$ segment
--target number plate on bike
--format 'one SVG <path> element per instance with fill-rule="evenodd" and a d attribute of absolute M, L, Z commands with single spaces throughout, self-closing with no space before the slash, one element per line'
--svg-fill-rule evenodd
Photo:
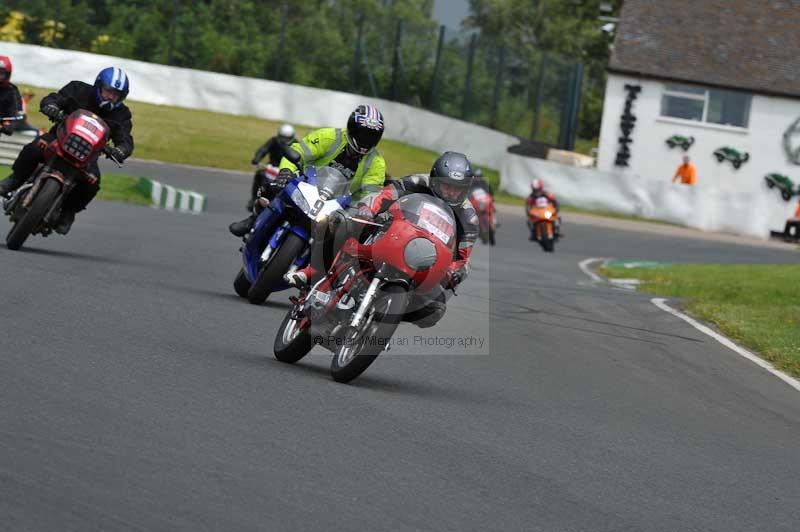
<path fill-rule="evenodd" d="M 418 223 L 420 227 L 428 231 L 441 241 L 442 243 L 447 244 L 453 236 L 454 228 L 448 215 L 435 205 L 428 203 L 423 203 L 420 209 Z"/>

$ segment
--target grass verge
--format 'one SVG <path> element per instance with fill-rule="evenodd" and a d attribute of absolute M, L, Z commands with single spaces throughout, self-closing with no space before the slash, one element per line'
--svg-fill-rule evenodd
<path fill-rule="evenodd" d="M 199 110 L 149 104 L 135 101 L 127 101 L 133 115 L 133 134 L 135 142 L 135 157 L 173 163 L 187 164 L 225 169 L 251 171 L 253 167 L 248 163 L 259 146 L 276 132 L 281 123 L 253 117 L 232 115 Z M 379 149 L 386 160 L 388 173 L 396 177 L 413 173 L 428 172 L 438 153 L 390 140 L 382 140 Z M 38 111 L 40 99 L 53 89 L 20 85 L 20 90 L 29 90 L 35 94 L 29 105 L 29 109 Z M 31 111 L 29 119 L 37 127 L 49 128 L 49 122 L 41 113 Z M 491 184 L 496 187 L 500 178 L 495 170 L 485 169 L 485 173 Z M 299 137 L 306 134 L 310 128 L 300 125 L 295 125 Z M 347 118 L 342 117 L 341 127 Z"/>
<path fill-rule="evenodd" d="M 101 188 L 97 196 L 97 199 L 146 205 L 151 205 L 151 198 L 142 191 L 138 185 L 141 178 L 123 174 L 110 173 L 102 175 Z M 5 177 L 11 173 L 11 168 L 0 164 L 0 177 Z"/>
<path fill-rule="evenodd" d="M 655 268 L 628 268 L 617 266 L 601 268 L 601 272 L 610 277 L 635 278 L 640 279 L 639 291 L 666 296 L 683 298 L 686 312 L 715 325 L 726 335 L 756 352 L 779 368 L 800 378 L 800 269 L 795 265 L 666 265 Z"/>

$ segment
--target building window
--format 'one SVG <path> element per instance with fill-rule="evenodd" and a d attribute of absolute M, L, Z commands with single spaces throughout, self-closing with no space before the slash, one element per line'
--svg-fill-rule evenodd
<path fill-rule="evenodd" d="M 661 115 L 677 118 L 744 128 L 748 127 L 751 98 L 750 94 L 719 89 L 708 89 L 700 87 L 676 84 L 667 84 L 662 95 L 661 110 Z"/>

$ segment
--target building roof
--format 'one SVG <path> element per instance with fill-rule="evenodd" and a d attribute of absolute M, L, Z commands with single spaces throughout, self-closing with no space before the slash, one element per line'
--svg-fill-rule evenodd
<path fill-rule="evenodd" d="M 609 71 L 745 90 L 759 93 L 800 98 L 800 0 L 624 0 Z"/>

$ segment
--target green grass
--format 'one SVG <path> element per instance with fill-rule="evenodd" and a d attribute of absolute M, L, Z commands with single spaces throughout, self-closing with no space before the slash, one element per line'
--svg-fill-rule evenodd
<path fill-rule="evenodd" d="M 641 280 L 639 291 L 666 296 L 683 298 L 686 310 L 692 315 L 715 325 L 726 335 L 756 352 L 776 366 L 796 376 L 800 376 L 800 267 L 793 265 L 670 265 L 653 269 L 629 269 L 622 267 L 602 268 L 602 272 L 611 277 L 636 278 Z"/>
<path fill-rule="evenodd" d="M 280 123 L 252 117 L 225 114 L 129 101 L 133 116 L 135 148 L 134 157 L 176 163 L 246 171 L 253 170 L 249 163 L 255 150 L 268 138 L 274 135 Z M 387 170 L 392 176 L 397 177 L 413 173 L 428 172 L 438 153 L 390 140 L 382 140 L 379 148 L 387 162 Z M 499 175 L 496 170 L 483 167 L 485 177 L 496 192 L 496 201 L 513 205 L 524 205 L 525 199 L 499 191 Z M 36 95 L 29 104 L 29 109 L 38 109 L 40 99 L 52 89 L 24 86 L 20 86 L 21 90 L 29 89 Z M 569 207 L 565 207 L 565 212 L 579 212 L 631 219 L 635 217 Z M 49 127 L 49 122 L 41 113 L 31 112 L 29 120 L 38 127 Z M 300 137 L 308 132 L 310 128 L 298 125 L 296 129 Z"/>
<path fill-rule="evenodd" d="M 123 202 L 145 205 L 151 205 L 151 198 L 142 192 L 138 186 L 140 178 L 124 174 L 111 173 L 102 175 L 101 184 L 101 188 L 96 198 L 104 200 Z M 11 173 L 11 168 L 0 164 L 0 177 L 5 177 Z"/>

